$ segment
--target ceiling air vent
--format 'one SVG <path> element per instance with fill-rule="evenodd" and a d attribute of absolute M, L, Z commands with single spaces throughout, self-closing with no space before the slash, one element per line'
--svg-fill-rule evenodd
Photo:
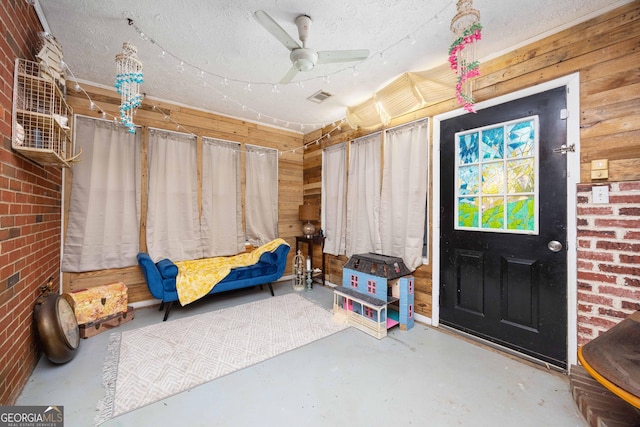
<path fill-rule="evenodd" d="M 317 103 L 321 103 L 327 99 L 333 96 L 333 95 L 329 93 L 322 90 L 320 90 L 307 98 L 310 101 Z"/>

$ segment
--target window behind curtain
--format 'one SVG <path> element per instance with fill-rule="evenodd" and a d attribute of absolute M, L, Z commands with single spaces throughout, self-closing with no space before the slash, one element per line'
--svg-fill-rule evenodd
<path fill-rule="evenodd" d="M 75 116 L 75 139 L 77 148 L 82 151 L 81 161 L 73 164 L 71 191 L 67 229 L 63 252 L 62 271 L 71 272 L 78 272 L 127 267 L 136 264 L 136 255 L 139 249 L 140 183 L 140 155 L 141 139 L 139 130 L 135 135 L 128 132 L 126 128 L 112 122 L 92 118 Z"/>
<path fill-rule="evenodd" d="M 147 247 L 150 255 L 155 262 L 165 257 L 177 261 L 202 258 L 198 204 L 196 137 L 191 135 L 155 129 L 149 129 L 149 180 L 147 226 Z"/>
<path fill-rule="evenodd" d="M 377 133 L 354 140 L 350 144 L 348 178 L 347 201 L 346 256 L 350 257 L 354 254 L 373 252 L 380 253 L 381 249 L 379 230 L 380 189 L 381 155 L 382 133 Z"/>
<path fill-rule="evenodd" d="M 242 226 L 241 189 L 240 180 L 240 144 L 211 138 L 203 138 L 202 196 L 202 209 L 201 224 L 203 251 L 203 257 L 234 255 L 245 250 Z"/>
<path fill-rule="evenodd" d="M 254 146 L 246 145 L 246 160 L 245 164 L 246 174 L 245 207 L 245 226 L 247 239 L 250 244 L 257 246 L 264 244 L 278 237 L 278 159 L 277 150 Z"/>
<path fill-rule="evenodd" d="M 324 253 L 335 255 L 345 255 L 346 202 L 347 166 L 346 143 L 342 143 L 328 148 L 323 151 L 322 168 L 322 218 L 321 222 L 323 226 L 326 238 L 324 246 Z"/>

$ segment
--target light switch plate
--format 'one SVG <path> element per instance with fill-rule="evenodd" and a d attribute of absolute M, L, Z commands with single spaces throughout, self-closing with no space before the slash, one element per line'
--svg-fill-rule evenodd
<path fill-rule="evenodd" d="M 594 204 L 605 204 L 609 203 L 609 186 L 592 186 L 592 200 Z"/>
<path fill-rule="evenodd" d="M 592 160 L 591 165 L 591 169 L 594 170 L 604 170 L 608 169 L 608 159 L 601 159 L 597 160 Z"/>

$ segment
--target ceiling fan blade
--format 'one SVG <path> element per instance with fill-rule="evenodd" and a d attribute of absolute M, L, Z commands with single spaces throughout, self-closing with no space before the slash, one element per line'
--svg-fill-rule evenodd
<path fill-rule="evenodd" d="M 259 11 L 254 12 L 254 18 L 270 33 L 286 47 L 290 50 L 301 48 L 300 44 L 295 41 L 278 23 L 265 12 L 261 10 L 257 10 Z"/>
<path fill-rule="evenodd" d="M 299 71 L 293 64 L 288 71 L 283 77 L 280 82 L 282 84 L 286 84 L 290 82 L 295 76 L 298 72 Z"/>
<path fill-rule="evenodd" d="M 347 50 L 325 51 L 321 51 L 317 52 L 318 56 L 317 64 L 336 63 L 342 62 L 346 62 L 361 61 L 367 59 L 369 55 L 369 49 L 361 49 L 359 50 Z"/>

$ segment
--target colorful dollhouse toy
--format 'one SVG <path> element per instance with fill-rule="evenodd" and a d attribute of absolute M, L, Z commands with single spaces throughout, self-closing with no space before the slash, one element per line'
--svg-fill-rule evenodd
<path fill-rule="evenodd" d="M 400 330 L 410 330 L 414 324 L 414 279 L 401 258 L 371 253 L 352 256 L 343 268 L 343 284 L 334 289 L 334 305 L 333 310 L 335 319 L 355 327 L 379 339 L 385 337 L 389 328 L 399 324 Z"/>

